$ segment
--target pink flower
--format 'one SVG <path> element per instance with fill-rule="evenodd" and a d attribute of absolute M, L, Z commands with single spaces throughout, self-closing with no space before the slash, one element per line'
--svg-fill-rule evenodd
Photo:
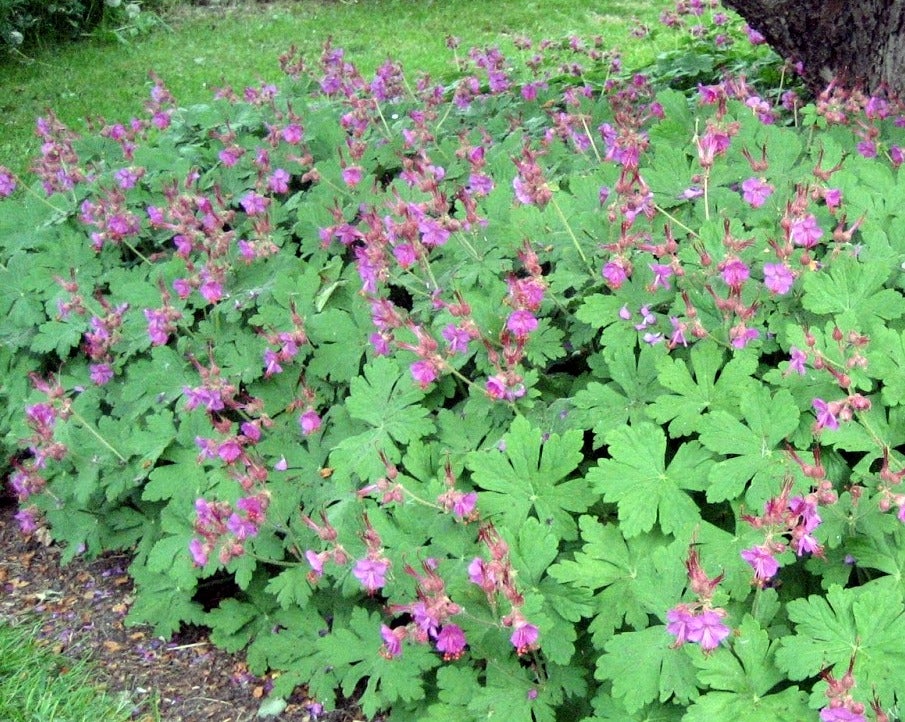
<path fill-rule="evenodd" d="M 782 263 L 765 263 L 763 267 L 764 277 L 764 285 L 773 293 L 779 295 L 784 295 L 790 290 L 795 280 L 795 276 L 793 272 L 789 267 Z"/>
<path fill-rule="evenodd" d="M 770 549 L 765 546 L 756 546 L 749 549 L 746 549 L 741 552 L 741 557 L 745 561 L 752 567 L 755 573 L 755 578 L 759 581 L 766 581 L 772 579 L 779 570 L 779 566 Z"/>
<path fill-rule="evenodd" d="M 877 157 L 877 148 L 875 142 L 868 140 L 864 140 L 857 144 L 856 148 L 858 153 L 868 159 Z"/>
<path fill-rule="evenodd" d="M 789 233 L 790 238 L 794 244 L 802 247 L 809 248 L 815 246 L 823 235 L 823 231 L 818 224 L 814 215 L 810 214 L 808 216 L 792 221 Z"/>
<path fill-rule="evenodd" d="M 748 178 L 742 183 L 743 197 L 745 201 L 755 208 L 759 208 L 763 206 L 774 190 L 773 186 L 758 178 Z"/>
<path fill-rule="evenodd" d="M 842 193 L 840 189 L 826 189 L 823 194 L 824 201 L 830 209 L 836 209 L 841 205 L 842 199 Z M 893 152 L 891 148 L 889 152 Z"/>
<path fill-rule="evenodd" d="M 866 722 L 864 715 L 853 711 L 844 705 L 836 707 L 830 706 L 821 710 L 820 717 L 821 722 Z"/>
<path fill-rule="evenodd" d="M 759 332 L 755 329 L 746 327 L 744 323 L 740 323 L 730 329 L 729 336 L 732 347 L 738 349 L 744 349 L 750 342 L 759 338 Z"/>
<path fill-rule="evenodd" d="M 241 457 L 242 453 L 242 448 L 238 441 L 234 438 L 225 441 L 218 447 L 217 454 L 226 464 L 231 464 Z"/>
<path fill-rule="evenodd" d="M 309 409 L 299 417 L 299 424 L 302 432 L 305 436 L 309 436 L 319 430 L 322 424 L 322 419 L 313 409 Z"/>
<path fill-rule="evenodd" d="M 687 639 L 700 645 L 703 650 L 708 651 L 715 649 L 723 639 L 729 636 L 731 629 L 721 622 L 726 613 L 724 609 L 711 609 L 702 611 L 691 618 L 687 625 Z"/>
<path fill-rule="evenodd" d="M 292 145 L 300 143 L 303 137 L 303 130 L 302 126 L 296 123 L 294 123 L 285 127 L 282 131 L 282 137 L 284 141 Z"/>
<path fill-rule="evenodd" d="M 477 497 L 477 492 L 469 492 L 464 494 L 463 494 L 454 501 L 452 510 L 454 515 L 460 518 L 464 518 L 469 516 L 473 512 L 476 505 Z"/>
<path fill-rule="evenodd" d="M 436 643 L 436 649 L 444 654 L 444 660 L 448 661 L 457 659 L 463 654 L 466 644 L 466 639 L 463 631 L 457 624 L 447 624 L 442 628 L 437 636 Z"/>
<path fill-rule="evenodd" d="M 518 655 L 522 655 L 535 647 L 539 636 L 539 631 L 537 627 L 525 621 L 520 621 L 515 623 L 515 628 L 510 638 L 510 642 L 516 649 Z"/>
<path fill-rule="evenodd" d="M 328 555 L 325 552 L 317 553 L 312 550 L 306 550 L 305 555 L 306 559 L 313 570 L 309 576 L 313 575 L 314 579 L 320 578 L 323 574 L 324 568 L 324 563 Z"/>
<path fill-rule="evenodd" d="M 417 260 L 417 255 L 413 245 L 406 243 L 402 244 L 399 244 L 393 247 L 393 254 L 396 260 L 403 269 L 409 268 L 415 264 Z"/>
<path fill-rule="evenodd" d="M 367 591 L 371 594 L 384 587 L 386 583 L 385 576 L 389 567 L 389 562 L 385 560 L 365 558 L 357 561 L 352 571 L 353 574 Z"/>

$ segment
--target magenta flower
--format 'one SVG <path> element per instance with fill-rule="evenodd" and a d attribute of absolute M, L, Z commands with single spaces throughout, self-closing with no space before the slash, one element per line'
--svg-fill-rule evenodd
<path fill-rule="evenodd" d="M 759 581 L 767 581 L 773 578 L 779 570 L 779 565 L 770 550 L 765 546 L 756 546 L 749 549 L 746 549 L 741 552 L 742 559 L 748 563 L 753 569 L 755 573 L 755 578 Z"/>
<path fill-rule="evenodd" d="M 322 419 L 313 409 L 309 409 L 299 417 L 299 424 L 302 432 L 305 436 L 309 436 L 319 430 L 322 424 Z"/>
<path fill-rule="evenodd" d="M 843 705 L 836 707 L 830 706 L 821 710 L 820 715 L 821 722 L 867 722 L 863 714 L 854 712 L 848 706 Z"/>
<path fill-rule="evenodd" d="M 353 574 L 367 591 L 371 594 L 384 587 L 386 583 L 385 576 L 389 567 L 389 562 L 385 560 L 365 558 L 357 561 L 352 571 Z"/>
<path fill-rule="evenodd" d="M 877 157 L 877 148 L 875 142 L 868 140 L 864 140 L 857 144 L 856 149 L 859 154 L 865 158 L 871 159 Z"/>
<path fill-rule="evenodd" d="M 901 147 L 897 145 L 894 145 L 889 148 L 889 155 L 892 162 L 895 167 L 901 166 L 905 159 L 905 150 Z"/>
<path fill-rule="evenodd" d="M 792 270 L 783 263 L 765 263 L 763 267 L 764 277 L 764 285 L 773 293 L 779 295 L 783 295 L 789 292 L 795 280 L 795 276 Z"/>
<path fill-rule="evenodd" d="M 692 617 L 687 626 L 687 640 L 698 643 L 704 651 L 710 651 L 716 648 L 731 632 L 730 628 L 721 622 L 726 613 L 724 609 L 712 609 L 703 611 Z"/>
<path fill-rule="evenodd" d="M 411 364 L 410 371 L 413 378 L 423 390 L 437 379 L 438 375 L 436 367 L 431 361 L 422 359 Z"/>
<path fill-rule="evenodd" d="M 227 464 L 231 464 L 241 457 L 242 453 L 242 448 L 238 441 L 234 438 L 230 438 L 220 444 L 217 451 L 217 455 Z"/>
<path fill-rule="evenodd" d="M 342 178 L 345 184 L 351 187 L 355 187 L 361 182 L 363 175 L 363 169 L 358 166 L 348 166 L 342 170 Z"/>
<path fill-rule="evenodd" d="M 256 525 L 251 521 L 242 517 L 234 513 L 229 516 L 226 524 L 227 528 L 235 537 L 238 541 L 242 541 L 246 539 L 257 535 L 258 529 Z"/>
<path fill-rule="evenodd" d="M 276 168 L 268 179 L 268 188 L 275 193 L 286 193 L 289 189 L 290 176 L 288 172 L 281 168 Z"/>
<path fill-rule="evenodd" d="M 408 243 L 403 243 L 393 247 L 393 254 L 396 260 L 403 269 L 408 269 L 416 263 L 417 259 L 417 255 L 414 246 Z"/>
<path fill-rule="evenodd" d="M 437 650 L 443 653 L 444 660 L 448 661 L 457 659 L 463 654 L 466 644 L 466 639 L 463 631 L 457 624 L 446 624 L 440 631 L 436 639 L 436 646 Z"/>
<path fill-rule="evenodd" d="M 721 264 L 721 276 L 726 284 L 735 289 L 739 289 L 750 276 L 750 271 L 747 265 L 739 259 L 732 258 Z"/>
<path fill-rule="evenodd" d="M 515 310 L 509 317 L 507 321 L 507 329 L 520 339 L 527 338 L 530 333 L 538 328 L 538 321 L 534 315 L 529 311 L 525 310 Z"/>
<path fill-rule="evenodd" d="M 763 206 L 774 190 L 773 186 L 761 179 L 751 177 L 742 182 L 743 199 L 754 208 L 759 208 Z"/>
<path fill-rule="evenodd" d="M 537 627 L 525 621 L 515 623 L 515 628 L 510 638 L 510 642 L 516 649 L 518 655 L 521 655 L 529 651 L 536 646 L 537 641 L 539 637 L 539 631 Z"/>
<path fill-rule="evenodd" d="M 442 333 L 443 338 L 447 341 L 449 353 L 456 354 L 467 353 L 469 344 L 471 337 L 468 331 L 453 324 L 449 324 L 443 328 Z"/>
<path fill-rule="evenodd" d="M 817 427 L 818 431 L 824 428 L 835 430 L 839 427 L 838 419 L 831 410 L 829 404 L 820 398 L 816 398 L 812 401 L 812 405 L 816 412 L 817 420 Z"/>
<path fill-rule="evenodd" d="M 823 193 L 824 200 L 830 209 L 836 209 L 842 204 L 842 193 L 840 189 L 826 189 Z"/>
<path fill-rule="evenodd" d="M 397 632 L 386 625 L 381 625 L 381 635 L 386 651 L 386 655 L 391 658 L 400 656 L 402 652 L 401 639 Z"/>
<path fill-rule="evenodd" d="M 759 331 L 752 328 L 748 328 L 742 323 L 740 323 L 730 329 L 729 336 L 732 347 L 738 349 L 744 349 L 750 342 L 759 338 Z"/>
<path fill-rule="evenodd" d="M 312 569 L 311 575 L 316 579 L 322 577 L 324 570 L 324 563 L 327 557 L 326 553 L 317 553 L 312 550 L 306 550 L 305 557 Z"/>
<path fill-rule="evenodd" d="M 303 135 L 303 130 L 302 126 L 296 123 L 294 123 L 285 127 L 282 131 L 282 137 L 284 141 L 292 145 L 296 145 L 302 141 Z"/>
<path fill-rule="evenodd" d="M 208 563 L 209 557 L 209 550 L 206 544 L 194 537 L 189 544 L 189 548 L 194 564 L 199 567 L 203 567 Z"/>
<path fill-rule="evenodd" d="M 453 504 L 453 514 L 460 518 L 464 518 L 468 516 L 473 512 L 476 505 L 477 497 L 477 492 L 468 492 L 457 498 Z"/>
<path fill-rule="evenodd" d="M 823 235 L 823 231 L 818 224 L 814 215 L 810 214 L 803 218 L 797 219 L 792 222 L 789 233 L 791 241 L 796 245 L 808 248 L 815 246 Z"/>
<path fill-rule="evenodd" d="M 30 508 L 28 509 L 23 509 L 16 513 L 14 516 L 19 526 L 20 532 L 24 535 L 29 535 L 37 531 L 38 526 L 34 508 Z"/>

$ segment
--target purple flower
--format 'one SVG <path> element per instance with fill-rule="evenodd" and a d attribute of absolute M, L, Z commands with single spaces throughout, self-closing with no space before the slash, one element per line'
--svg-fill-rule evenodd
<path fill-rule="evenodd" d="M 305 557 L 312 569 L 311 573 L 315 579 L 320 578 L 323 574 L 326 557 L 326 553 L 317 553 L 312 550 L 306 550 Z"/>
<path fill-rule="evenodd" d="M 807 354 L 796 347 L 790 347 L 790 354 L 789 369 L 803 376 L 806 372 L 805 363 L 807 359 Z"/>
<path fill-rule="evenodd" d="M 290 174 L 285 170 L 281 168 L 276 168 L 268 179 L 268 188 L 275 193 L 286 193 L 289 189 Z"/>
<path fill-rule="evenodd" d="M 265 213 L 269 204 L 270 200 L 252 191 L 245 195 L 240 201 L 243 208 L 248 215 L 260 215 Z"/>
<path fill-rule="evenodd" d="M 36 531 L 38 527 L 34 508 L 30 508 L 28 509 L 23 509 L 16 513 L 14 516 L 19 526 L 21 533 L 25 535 L 30 535 Z"/>
<path fill-rule="evenodd" d="M 238 541 L 242 541 L 247 538 L 253 537 L 257 535 L 258 529 L 256 525 L 249 520 L 242 517 L 234 513 L 229 516 L 226 524 L 227 528 L 235 537 Z"/>
<path fill-rule="evenodd" d="M 466 643 L 466 639 L 463 631 L 457 624 L 447 624 L 441 630 L 436 639 L 436 647 L 438 651 L 442 652 L 446 661 L 458 659 L 463 654 Z"/>
<path fill-rule="evenodd" d="M 468 492 L 457 498 L 453 504 L 453 514 L 460 518 L 464 518 L 468 516 L 473 512 L 476 505 L 477 497 L 477 492 Z"/>
<path fill-rule="evenodd" d="M 511 643 L 516 649 L 518 655 L 524 654 L 535 646 L 539 637 L 539 629 L 534 625 L 523 621 L 515 623 L 515 628 L 510 638 Z"/>
<path fill-rule="evenodd" d="M 668 279 L 673 275 L 673 271 L 671 267 L 667 265 L 653 263 L 648 265 L 654 274 L 654 279 L 651 285 L 651 289 L 654 290 L 660 288 L 667 290 L 671 289 Z"/>
<path fill-rule="evenodd" d="M 217 454 L 221 460 L 228 464 L 232 464 L 242 456 L 242 448 L 238 441 L 234 438 L 227 439 L 227 440 L 218 446 Z"/>
<path fill-rule="evenodd" d="M 396 260 L 403 269 L 409 268 L 415 264 L 417 260 L 417 255 L 414 246 L 408 243 L 403 243 L 393 247 L 393 254 Z"/>
<path fill-rule="evenodd" d="M 386 649 L 386 653 L 389 658 L 397 657 L 401 655 L 402 651 L 401 640 L 395 631 L 386 625 L 381 625 L 381 637 L 384 643 Z"/>
<path fill-rule="evenodd" d="M 627 280 L 628 275 L 623 265 L 614 261 L 610 261 L 602 268 L 602 275 L 612 289 L 619 289 L 623 283 Z"/>
<path fill-rule="evenodd" d="M 816 398 L 812 401 L 812 405 L 816 412 L 817 420 L 817 430 L 827 428 L 831 430 L 836 430 L 839 426 L 838 420 L 831 410 L 829 404 L 820 398 Z"/>
<path fill-rule="evenodd" d="M 779 295 L 784 295 L 790 290 L 794 282 L 795 278 L 793 271 L 783 263 L 765 263 L 763 267 L 764 277 L 764 285 L 773 293 Z"/>
<path fill-rule="evenodd" d="M 823 197 L 828 207 L 832 209 L 836 209 L 841 205 L 842 199 L 842 193 L 840 189 L 826 189 L 823 194 Z M 892 154 L 892 149 L 889 150 Z"/>
<path fill-rule="evenodd" d="M 792 222 L 789 233 L 791 241 L 796 245 L 808 248 L 815 246 L 823 235 L 823 231 L 818 224 L 814 215 L 810 214 L 803 218 L 797 219 Z"/>
<path fill-rule="evenodd" d="M 450 353 L 455 354 L 466 353 L 468 350 L 468 345 L 471 339 L 470 335 L 468 331 L 453 324 L 449 324 L 441 331 L 443 338 L 448 342 L 448 349 Z"/>
<path fill-rule="evenodd" d="M 877 148 L 875 142 L 868 140 L 864 140 L 857 144 L 856 149 L 859 154 L 868 159 L 877 157 Z"/>
<path fill-rule="evenodd" d="M 901 165 L 905 160 L 905 150 L 897 145 L 892 145 L 889 149 L 889 155 L 893 165 L 897 167 Z"/>
<path fill-rule="evenodd" d="M 729 336 L 732 347 L 738 349 L 744 349 L 750 342 L 759 338 L 760 334 L 756 329 L 748 328 L 742 323 L 740 323 L 730 329 Z"/>
<path fill-rule="evenodd" d="M 729 636 L 731 629 L 721 622 L 726 613 L 724 609 L 713 609 L 702 611 L 691 618 L 687 625 L 687 639 L 700 645 L 703 650 L 708 651 L 715 649 L 723 639 Z"/>
<path fill-rule="evenodd" d="M 667 612 L 667 632 L 677 638 L 673 646 L 677 647 L 682 645 L 688 638 L 689 625 L 693 617 L 687 605 L 679 604 Z"/>
<path fill-rule="evenodd" d="M 760 581 L 766 581 L 771 579 L 775 576 L 779 569 L 779 565 L 770 550 L 765 546 L 756 546 L 749 549 L 742 550 L 741 555 L 742 559 L 748 563 L 753 569 L 755 573 L 755 578 Z"/>
<path fill-rule="evenodd" d="M 773 186 L 758 178 L 748 178 L 742 183 L 743 197 L 745 201 L 755 208 L 761 208 L 773 192 Z"/>
<path fill-rule="evenodd" d="M 100 364 L 92 364 L 89 366 L 90 372 L 90 377 L 92 382 L 100 386 L 107 384 L 113 378 L 114 373 L 109 364 L 102 363 Z"/>
<path fill-rule="evenodd" d="M 384 587 L 386 583 L 385 576 L 389 566 L 389 562 L 385 560 L 365 558 L 357 561 L 353 568 L 352 573 L 369 593 L 373 593 Z"/>
<path fill-rule="evenodd" d="M 189 550 L 193 559 L 193 562 L 196 566 L 201 567 L 205 566 L 208 562 L 209 556 L 209 550 L 205 544 L 200 540 L 194 537 L 189 544 Z"/>
<path fill-rule="evenodd" d="M 15 177 L 10 170 L 0 165 L 0 197 L 8 197 L 14 192 L 17 186 Z"/>

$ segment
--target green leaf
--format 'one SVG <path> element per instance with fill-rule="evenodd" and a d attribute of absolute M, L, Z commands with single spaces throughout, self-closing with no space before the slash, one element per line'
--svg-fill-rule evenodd
<path fill-rule="evenodd" d="M 579 521 L 584 544 L 581 550 L 574 552 L 574 559 L 558 562 L 549 569 L 550 576 L 562 583 L 597 592 L 593 600 L 593 619 L 591 627 L 595 647 L 602 649 L 606 641 L 625 623 L 637 630 L 645 628 L 649 622 L 649 613 L 663 614 L 653 593 L 653 587 L 663 588 L 665 579 L 654 570 L 652 552 L 664 546 L 667 539 L 656 534 L 646 534 L 625 540 L 617 524 L 601 524 L 595 517 L 582 516 Z M 677 595 L 681 592 L 682 580 L 673 592 Z"/>
<path fill-rule="evenodd" d="M 618 505 L 618 513 L 624 535 L 629 538 L 651 530 L 659 518 L 659 527 L 667 534 L 673 534 L 699 520 L 700 514 L 697 504 L 682 490 L 703 490 L 713 462 L 709 452 L 696 441 L 686 442 L 680 446 L 667 467 L 665 460 L 666 450 L 666 436 L 660 428 L 646 422 L 639 425 L 615 430 L 606 436 L 611 459 L 603 459 L 587 473 L 587 482 L 608 501 Z"/>
<path fill-rule="evenodd" d="M 576 527 L 572 513 L 585 511 L 594 501 L 594 495 L 581 478 L 563 482 L 578 466 L 581 461 L 582 433 L 577 430 L 566 431 L 562 436 L 551 434 L 545 441 L 540 430 L 531 426 L 528 420 L 520 416 L 513 421 L 509 431 L 504 437 L 505 451 L 496 449 L 474 452 L 467 457 L 467 466 L 471 470 L 473 483 L 485 491 L 479 495 L 479 508 L 492 516 L 499 516 L 507 528 L 518 529 L 532 512 L 540 522 L 549 526 L 556 538 L 570 540 L 576 538 Z"/>
<path fill-rule="evenodd" d="M 888 266 L 879 262 L 865 263 L 848 256 L 840 256 L 828 265 L 827 271 L 806 274 L 803 283 L 804 292 L 802 303 L 807 310 L 820 314 L 835 315 L 837 325 L 849 328 L 869 328 L 876 319 L 888 320 L 900 318 L 905 312 L 902 294 L 892 289 L 883 289 L 884 285 L 891 272 Z"/>
<path fill-rule="evenodd" d="M 685 650 L 675 650 L 670 647 L 672 638 L 666 631 L 665 626 L 655 625 L 641 631 L 621 633 L 612 638 L 606 645 L 604 654 L 598 659 L 595 676 L 599 680 L 610 680 L 612 684 L 612 694 L 622 702 L 628 712 L 633 713 L 650 703 L 658 700 L 662 702 L 672 699 L 679 703 L 687 703 L 698 696 L 695 668 Z"/>
<path fill-rule="evenodd" d="M 738 498 L 748 485 L 746 501 L 751 508 L 760 509 L 765 501 L 777 494 L 789 463 L 786 454 L 779 447 L 782 441 L 797 429 L 799 421 L 799 411 L 790 392 L 783 389 L 772 395 L 767 387 L 757 384 L 740 401 L 741 414 L 748 424 L 741 423 L 737 417 L 725 411 L 718 410 L 706 415 L 699 425 L 700 441 L 706 448 L 730 458 L 717 462 L 711 469 L 708 477 L 707 498 L 709 503 Z"/>
<path fill-rule="evenodd" d="M 594 449 L 600 448 L 603 444 L 606 434 L 622 425 L 629 419 L 630 401 L 618 391 L 615 384 L 603 384 L 595 381 L 590 383 L 575 395 L 573 402 L 574 406 L 579 410 L 575 423 L 592 429 L 594 434 Z"/>
<path fill-rule="evenodd" d="M 154 573 L 133 564 L 130 568 L 130 573 L 135 581 L 137 593 L 135 600 L 126 618 L 128 624 L 149 624 L 153 626 L 155 635 L 168 638 L 184 624 L 204 624 L 205 616 L 202 606 L 193 600 L 195 590 L 194 586 L 186 587 L 165 574 Z"/>
<path fill-rule="evenodd" d="M 698 431 L 705 411 L 722 410 L 736 412 L 738 400 L 746 394 L 752 383 L 751 376 L 757 368 L 757 359 L 753 354 L 741 353 L 724 363 L 724 354 L 714 342 L 706 341 L 693 345 L 690 354 L 690 365 L 680 358 L 667 357 L 662 359 L 658 367 L 658 382 L 674 393 L 660 395 L 648 409 L 648 414 L 660 424 L 669 423 L 669 433 L 673 437 L 690 435 Z"/>
<path fill-rule="evenodd" d="M 834 584 L 824 597 L 815 595 L 790 601 L 787 606 L 789 620 L 795 624 L 795 634 L 783 638 L 781 647 L 776 654 L 777 666 L 793 680 L 805 679 L 831 667 L 835 677 L 840 678 L 845 672 L 854 655 L 853 675 L 862 689 L 874 689 L 883 707 L 893 706 L 896 696 L 902 699 L 901 671 L 905 666 L 905 647 L 901 644 L 905 634 L 905 611 L 900 590 L 889 586 L 867 586 L 848 590 Z"/>
<path fill-rule="evenodd" d="M 301 564 L 284 570 L 270 579 L 264 590 L 275 596 L 278 603 L 283 610 L 288 609 L 294 606 L 305 607 L 311 596 L 312 590 L 311 586 L 307 579 L 308 569 Z"/>
<path fill-rule="evenodd" d="M 410 378 L 404 377 L 397 364 L 386 357 L 378 357 L 364 367 L 364 377 L 354 377 L 350 383 L 350 393 L 345 405 L 351 417 L 365 422 L 370 428 L 363 433 L 348 436 L 336 446 L 341 458 L 363 478 L 370 478 L 372 473 L 382 474 L 383 466 L 379 459 L 379 452 L 384 452 L 391 461 L 399 461 L 400 454 L 397 444 L 404 445 L 429 434 L 434 430 L 434 423 L 428 418 L 429 408 L 419 405 L 425 394 Z"/>
<path fill-rule="evenodd" d="M 877 325 L 872 332 L 872 341 L 869 351 L 869 372 L 871 376 L 882 381 L 882 398 L 884 403 L 891 406 L 905 404 L 905 332 L 899 332 Z"/>

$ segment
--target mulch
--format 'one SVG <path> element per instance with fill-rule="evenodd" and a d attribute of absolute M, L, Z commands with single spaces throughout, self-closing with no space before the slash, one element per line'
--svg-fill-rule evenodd
<path fill-rule="evenodd" d="M 133 600 L 133 585 L 126 571 L 131 559 L 125 554 L 108 554 L 90 562 L 78 557 L 66 566 L 60 566 L 60 549 L 53 544 L 23 537 L 14 518 L 15 505 L 0 501 L 0 622 L 29 625 L 36 628 L 39 642 L 72 659 L 88 659 L 95 668 L 97 683 L 111 695 L 125 694 L 133 705 L 133 719 L 145 722 L 153 720 L 155 701 L 163 722 L 247 722 L 258 719 L 257 712 L 270 687 L 269 677 L 256 677 L 249 672 L 241 654 L 229 654 L 211 644 L 204 629 L 188 628 L 168 640 L 156 637 L 148 626 L 125 626 L 124 619 Z M 280 716 L 265 718 L 282 722 L 314 722 L 306 707 L 305 691 L 300 689 Z M 362 718 L 351 704 L 348 708 L 319 715 L 316 722 L 353 722 Z"/>

